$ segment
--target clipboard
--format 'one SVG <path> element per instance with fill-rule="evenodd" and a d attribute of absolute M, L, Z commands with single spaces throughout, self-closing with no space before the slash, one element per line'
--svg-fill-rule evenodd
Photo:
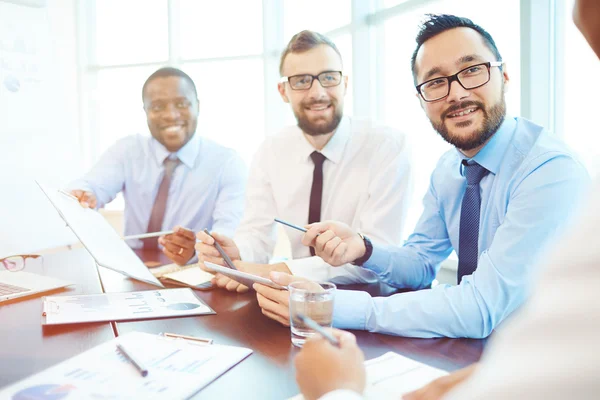
<path fill-rule="evenodd" d="M 133 251 L 110 225 L 107 220 L 95 210 L 82 207 L 77 199 L 68 193 L 55 189 L 46 188 L 36 181 L 36 183 L 67 225 L 72 231 L 95 261 L 97 265 L 113 270 L 134 279 L 159 287 L 165 287 L 148 269 Z"/>

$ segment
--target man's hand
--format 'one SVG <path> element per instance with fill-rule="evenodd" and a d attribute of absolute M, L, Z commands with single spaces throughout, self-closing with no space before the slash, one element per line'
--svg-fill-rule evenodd
<path fill-rule="evenodd" d="M 82 206 L 86 208 L 90 208 L 94 209 L 97 205 L 97 199 L 94 193 L 89 191 L 77 190 L 72 190 L 70 193 L 77 198 L 79 202 Z"/>
<path fill-rule="evenodd" d="M 351 263 L 365 254 L 366 250 L 363 239 L 347 225 L 343 223 L 334 221 L 325 221 L 305 226 L 309 230 L 302 236 L 302 243 L 307 246 L 311 246 L 315 248 L 315 254 L 321 257 L 324 261 L 333 266 L 340 266 L 347 263 Z"/>
<path fill-rule="evenodd" d="M 317 399 L 329 392 L 340 389 L 352 390 L 360 394 L 364 391 L 366 379 L 363 353 L 357 345 L 355 336 L 348 332 L 332 329 L 332 333 L 340 342 L 340 347 L 333 346 L 326 340 L 318 335 L 307 341 L 295 359 L 296 373 L 296 379 L 301 392 L 307 400 Z"/>
<path fill-rule="evenodd" d="M 404 395 L 402 399 L 405 400 L 435 400 L 443 398 L 448 392 L 471 376 L 477 368 L 478 364 L 477 363 L 457 371 L 451 374 L 437 379 L 420 389 Z"/>
<path fill-rule="evenodd" d="M 274 320 L 287 327 L 290 327 L 289 306 L 289 292 L 286 290 L 279 290 L 261 284 L 255 283 L 253 286 L 257 293 L 258 304 L 261 308 L 262 313 L 266 316 Z M 307 279 L 298 277 L 285 273 L 275 271 L 270 273 L 269 278 L 274 282 L 283 286 L 288 286 L 290 283 L 298 281 L 307 281 Z"/>
<path fill-rule="evenodd" d="M 196 243 L 196 237 L 193 231 L 177 225 L 173 230 L 173 234 L 166 235 L 159 237 L 158 241 L 163 247 L 162 252 L 178 265 L 185 265 L 193 256 L 195 251 L 194 247 Z"/>
<path fill-rule="evenodd" d="M 209 262 L 220 265 L 226 266 L 225 262 L 214 245 L 215 241 L 216 240 L 230 258 L 233 261 L 241 259 L 239 251 L 234 241 L 230 238 L 224 235 L 214 232 L 209 235 L 202 231 L 200 231 L 196 234 L 196 238 L 201 242 L 196 243 L 195 248 L 199 261 L 204 262 Z"/>
<path fill-rule="evenodd" d="M 287 273 L 291 273 L 285 263 L 273 264 L 261 264 L 239 261 L 234 261 L 235 268 L 240 271 L 268 278 L 271 271 L 278 271 Z M 230 278 L 219 273 L 217 273 L 212 281 L 213 286 L 240 293 L 246 292 L 250 289 L 242 284 Z M 208 271 L 212 270 L 204 268 Z"/>

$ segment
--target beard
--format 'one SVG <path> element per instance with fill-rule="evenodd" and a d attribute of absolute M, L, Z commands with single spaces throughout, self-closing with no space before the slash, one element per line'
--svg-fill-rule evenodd
<path fill-rule="evenodd" d="M 441 115 L 441 122 L 431 121 L 432 126 L 445 141 L 463 151 L 469 151 L 478 148 L 487 142 L 497 131 L 504 120 L 506 113 L 506 105 L 503 93 L 500 101 L 487 109 L 483 103 L 476 101 L 464 101 L 449 108 Z M 458 110 L 475 106 L 483 112 L 483 123 L 481 129 L 474 131 L 467 136 L 451 134 L 445 122 L 448 115 Z M 471 121 L 464 121 L 456 124 L 457 128 L 466 128 L 474 123 Z"/>
<path fill-rule="evenodd" d="M 312 122 L 309 119 L 303 111 L 299 112 L 294 111 L 294 114 L 297 120 L 297 126 L 306 134 L 310 136 L 316 136 L 328 134 L 336 130 L 343 116 L 343 108 L 337 106 L 337 102 L 331 102 L 329 103 L 333 110 L 333 117 L 329 120 L 321 118 L 317 119 L 317 121 L 325 121 L 324 124 Z M 308 107 L 318 104 L 323 104 L 323 102 L 317 102 L 319 101 L 305 104 L 301 104 L 301 111 Z"/>

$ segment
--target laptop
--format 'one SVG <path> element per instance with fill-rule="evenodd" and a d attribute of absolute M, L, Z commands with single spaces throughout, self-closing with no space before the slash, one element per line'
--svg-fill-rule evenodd
<path fill-rule="evenodd" d="M 68 286 L 73 285 L 74 283 L 54 278 L 32 273 L 21 271 L 14 272 L 8 271 L 0 271 L 0 303 L 5 301 L 51 291 Z"/>

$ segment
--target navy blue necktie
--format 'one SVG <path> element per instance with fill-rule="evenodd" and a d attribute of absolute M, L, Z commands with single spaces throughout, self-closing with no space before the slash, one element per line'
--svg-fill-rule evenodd
<path fill-rule="evenodd" d="M 313 179 L 310 196 L 308 224 L 321 221 L 321 208 L 323 184 L 323 164 L 326 159 L 324 155 L 316 151 L 314 151 L 310 156 L 314 163 Z M 313 257 L 315 255 L 315 251 L 313 247 L 310 247 L 310 252 Z"/>
<path fill-rule="evenodd" d="M 480 191 L 480 181 L 489 171 L 475 162 L 470 164 L 463 160 L 467 185 L 462 202 L 460 221 L 458 258 L 459 258 L 457 279 L 457 283 L 461 282 L 463 276 L 470 275 L 476 270 L 478 259 L 478 244 L 481 200 Z"/>

